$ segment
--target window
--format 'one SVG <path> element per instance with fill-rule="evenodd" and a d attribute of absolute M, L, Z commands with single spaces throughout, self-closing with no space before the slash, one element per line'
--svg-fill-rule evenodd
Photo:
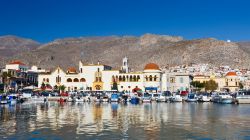
<path fill-rule="evenodd" d="M 75 82 L 79 82 L 79 79 L 75 78 L 74 81 Z"/>
<path fill-rule="evenodd" d="M 184 83 L 184 81 L 183 77 L 180 77 L 180 83 Z"/>
<path fill-rule="evenodd" d="M 80 81 L 81 82 L 86 82 L 85 78 L 81 78 Z"/>
<path fill-rule="evenodd" d="M 175 83 L 175 78 L 174 77 L 170 77 L 170 83 Z"/>
<path fill-rule="evenodd" d="M 157 76 L 155 74 L 154 78 L 154 81 L 157 81 Z"/>
<path fill-rule="evenodd" d="M 128 86 L 128 88 L 131 88 L 131 86 Z"/>
<path fill-rule="evenodd" d="M 153 79 L 152 75 L 149 76 L 149 81 L 152 81 Z"/>
<path fill-rule="evenodd" d="M 82 73 L 82 67 L 80 70 L 80 73 Z"/>
<path fill-rule="evenodd" d="M 120 87 L 123 88 L 123 86 Z"/>
<path fill-rule="evenodd" d="M 72 80 L 73 79 L 69 78 L 68 77 L 67 82 L 72 82 Z"/>

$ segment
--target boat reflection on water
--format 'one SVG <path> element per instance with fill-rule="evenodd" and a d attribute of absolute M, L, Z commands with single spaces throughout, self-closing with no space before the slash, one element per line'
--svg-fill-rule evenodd
<path fill-rule="evenodd" d="M 31 139 L 35 138 L 56 139 L 203 139 L 245 139 L 249 138 L 250 125 L 244 125 L 250 121 L 249 117 L 250 113 L 248 105 L 235 105 L 231 104 L 225 105 L 209 103 L 162 103 L 140 104 L 139 105 L 116 103 L 67 103 L 61 104 L 57 102 L 49 102 L 45 103 L 34 103 L 18 104 L 14 106 L 5 105 L 0 107 L 1 116 L 0 125 L 0 139 Z"/>

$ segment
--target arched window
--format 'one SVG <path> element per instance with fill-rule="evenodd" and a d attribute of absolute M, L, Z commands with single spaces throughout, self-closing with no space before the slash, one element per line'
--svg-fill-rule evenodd
<path fill-rule="evenodd" d="M 79 79 L 76 78 L 72 81 L 76 82 L 79 82 Z"/>
<path fill-rule="evenodd" d="M 112 82 L 115 82 L 115 76 L 113 74 L 112 78 Z"/>
<path fill-rule="evenodd" d="M 82 68 L 80 68 L 80 73 L 82 73 Z"/>
<path fill-rule="evenodd" d="M 81 78 L 80 81 L 81 82 L 86 82 L 85 78 Z"/>
<path fill-rule="evenodd" d="M 43 78 L 44 83 L 45 82 L 45 78 Z"/>
<path fill-rule="evenodd" d="M 146 81 L 148 81 L 148 76 L 145 77 Z"/>
<path fill-rule="evenodd" d="M 46 81 L 49 82 L 49 78 L 47 78 Z"/>
<path fill-rule="evenodd" d="M 136 75 L 133 76 L 133 81 L 136 82 L 137 80 Z"/>
<path fill-rule="evenodd" d="M 149 77 L 149 81 L 153 81 L 153 78 L 151 74 Z"/>
<path fill-rule="evenodd" d="M 126 78 L 126 81 L 129 81 L 129 76 L 127 74 Z"/>
<path fill-rule="evenodd" d="M 133 78 L 131 74 L 129 80 L 130 82 L 133 81 Z"/>
<path fill-rule="evenodd" d="M 117 75 L 115 79 L 117 81 L 119 81 L 119 79 Z"/>
<path fill-rule="evenodd" d="M 119 76 L 119 81 L 123 81 L 121 76 Z"/>
<path fill-rule="evenodd" d="M 157 81 L 157 76 L 155 74 L 154 78 L 154 81 Z"/>
<path fill-rule="evenodd" d="M 73 79 L 69 78 L 68 77 L 67 82 L 72 82 L 72 80 Z"/>
<path fill-rule="evenodd" d="M 126 77 L 124 75 L 123 77 L 123 81 L 125 82 L 126 81 Z"/>
<path fill-rule="evenodd" d="M 141 80 L 140 79 L 140 76 L 138 74 L 137 76 L 137 81 Z"/>

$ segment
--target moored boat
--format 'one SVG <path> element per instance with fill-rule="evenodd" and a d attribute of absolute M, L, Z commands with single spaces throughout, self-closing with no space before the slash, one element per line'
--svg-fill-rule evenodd
<path fill-rule="evenodd" d="M 216 103 L 229 104 L 233 103 L 233 99 L 231 95 L 227 93 L 219 93 L 215 94 L 212 98 L 212 101 Z"/>
<path fill-rule="evenodd" d="M 173 95 L 170 99 L 170 102 L 182 102 L 183 100 L 181 96 L 179 95 L 181 94 L 177 94 Z"/>
<path fill-rule="evenodd" d="M 112 95 L 111 93 L 111 100 L 110 98 L 111 102 L 119 102 L 119 97 L 117 93 L 113 93 Z"/>
<path fill-rule="evenodd" d="M 146 93 L 145 92 L 142 98 L 142 102 L 145 103 L 150 103 L 152 100 L 150 94 Z"/>
<path fill-rule="evenodd" d="M 165 102 L 169 101 L 171 97 L 171 93 L 168 91 L 166 91 L 162 93 L 161 92 L 158 98 L 156 98 L 156 101 L 159 102 Z"/>
<path fill-rule="evenodd" d="M 211 98 L 208 93 L 204 93 L 198 96 L 198 102 L 210 102 L 211 100 Z"/>
<path fill-rule="evenodd" d="M 236 93 L 236 102 L 239 104 L 250 104 L 250 91 L 240 91 Z"/>
<path fill-rule="evenodd" d="M 188 102 L 197 102 L 197 99 L 196 94 L 192 93 L 189 93 L 186 100 Z"/>

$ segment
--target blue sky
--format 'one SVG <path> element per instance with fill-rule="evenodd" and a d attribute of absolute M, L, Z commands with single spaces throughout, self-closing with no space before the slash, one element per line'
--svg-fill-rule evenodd
<path fill-rule="evenodd" d="M 0 0 L 0 35 L 15 35 L 33 39 L 42 42 L 48 42 L 55 39 L 68 37 L 91 36 L 124 35 L 132 35 L 139 36 L 146 33 L 174 35 L 182 36 L 187 39 L 213 37 L 224 40 L 243 41 L 250 40 L 250 12 L 249 8 L 250 2 L 249 0 L 177 0 L 66 0 Z"/>

